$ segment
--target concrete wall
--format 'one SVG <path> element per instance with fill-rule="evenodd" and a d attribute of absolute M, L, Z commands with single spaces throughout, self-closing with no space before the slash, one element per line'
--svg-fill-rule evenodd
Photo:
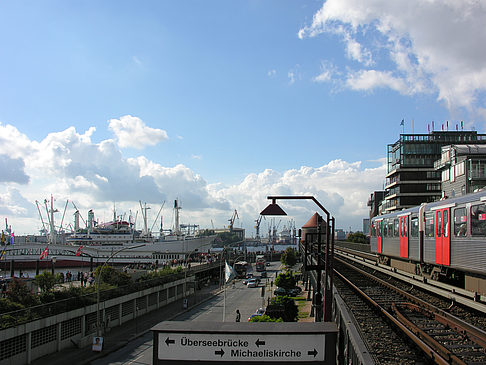
<path fill-rule="evenodd" d="M 74 345 L 81 347 L 88 345 L 96 331 L 96 316 L 97 304 L 89 306 L 38 320 L 0 331 L 0 365 L 12 365 L 29 364 L 34 360 L 38 358 Z M 100 303 L 100 320 L 105 328 L 113 328 L 144 314 L 162 307 L 183 297 L 184 278 L 180 280 L 108 300 Z M 186 285 L 186 296 L 192 294 L 194 290 L 193 286 Z M 187 282 L 195 281 L 195 276 L 187 277 Z"/>

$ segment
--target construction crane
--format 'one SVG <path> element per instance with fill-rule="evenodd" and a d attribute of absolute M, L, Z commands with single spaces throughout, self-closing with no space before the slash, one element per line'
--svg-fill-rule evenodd
<path fill-rule="evenodd" d="M 235 219 L 239 218 L 238 214 L 236 208 L 232 216 L 229 220 L 230 224 L 229 226 L 230 232 L 233 232 L 233 228 Z"/>
<path fill-rule="evenodd" d="M 260 215 L 258 219 L 254 221 L 256 222 L 256 224 L 254 228 L 256 229 L 256 239 L 259 240 L 260 240 L 260 224 L 263 217 L 264 219 L 264 216 Z"/>

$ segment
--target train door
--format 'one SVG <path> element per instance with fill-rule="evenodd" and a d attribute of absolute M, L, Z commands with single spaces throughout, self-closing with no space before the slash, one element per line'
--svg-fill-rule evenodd
<path fill-rule="evenodd" d="M 382 227 L 383 221 L 384 220 L 378 220 L 377 223 L 377 253 L 382 253 L 383 231 Z"/>
<path fill-rule="evenodd" d="M 436 263 L 443 265 L 450 265 L 450 208 L 444 208 L 436 211 L 436 215 L 435 220 L 436 224 L 435 228 L 436 250 Z"/>
<path fill-rule="evenodd" d="M 408 258 L 409 254 L 409 217 L 408 215 L 406 216 L 401 216 L 400 219 L 400 257 L 407 258 Z"/>

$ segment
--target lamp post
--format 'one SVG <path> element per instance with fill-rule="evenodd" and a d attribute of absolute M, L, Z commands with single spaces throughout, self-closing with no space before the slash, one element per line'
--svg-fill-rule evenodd
<path fill-rule="evenodd" d="M 320 262 L 321 248 L 321 224 L 317 223 L 318 237 L 317 263 L 313 265 L 312 261 L 308 265 L 307 258 L 307 248 L 305 251 L 305 262 L 307 270 L 317 270 L 317 285 L 314 305 L 318 310 L 315 319 L 316 322 L 321 321 L 321 315 L 320 311 L 321 303 L 321 270 L 324 269 L 324 322 L 331 321 L 332 311 L 332 291 L 333 279 L 332 260 L 334 252 L 334 234 L 335 218 L 331 216 L 327 209 L 312 196 L 268 196 L 267 198 L 273 201 L 259 214 L 264 215 L 287 215 L 280 206 L 277 205 L 276 200 L 312 200 L 326 215 L 326 240 L 325 263 L 323 267 Z"/>
<path fill-rule="evenodd" d="M 97 337 L 100 337 L 101 333 L 99 313 L 100 297 L 100 282 L 103 269 L 110 260 L 112 258 L 119 253 L 125 250 L 133 249 L 145 246 L 147 244 L 139 244 L 141 245 L 131 246 L 125 247 L 111 254 L 111 256 L 103 263 L 97 276 L 96 276 L 97 298 L 97 314 L 96 318 L 97 318 L 96 322 L 97 328 Z"/>
<path fill-rule="evenodd" d="M 51 267 L 52 275 L 55 275 L 55 264 L 57 259 L 55 256 L 51 258 L 52 267 L 51 265 Z"/>
<path fill-rule="evenodd" d="M 187 306 L 186 297 L 186 288 L 187 282 L 186 284 L 187 277 L 188 265 L 188 261 L 193 253 L 197 252 L 199 249 L 205 246 L 210 245 L 209 243 L 204 243 L 192 250 L 186 258 L 184 262 L 185 267 L 184 274 L 183 293 L 183 305 L 184 307 Z M 196 290 L 195 288 L 194 291 Z"/>

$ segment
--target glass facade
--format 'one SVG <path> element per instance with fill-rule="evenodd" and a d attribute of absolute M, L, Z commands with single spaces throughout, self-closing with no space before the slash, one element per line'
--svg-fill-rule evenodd
<path fill-rule="evenodd" d="M 439 171 L 434 170 L 434 163 L 441 159 L 442 147 L 451 144 L 486 144 L 486 135 L 479 134 L 475 131 L 435 131 L 428 134 L 401 134 L 399 140 L 387 146 L 387 166 L 388 170 L 387 185 L 392 185 L 387 191 L 387 197 L 381 208 L 390 211 L 405 208 L 440 199 L 441 195 L 441 175 Z M 486 177 L 486 161 L 479 161 L 470 171 L 470 175 Z"/>

